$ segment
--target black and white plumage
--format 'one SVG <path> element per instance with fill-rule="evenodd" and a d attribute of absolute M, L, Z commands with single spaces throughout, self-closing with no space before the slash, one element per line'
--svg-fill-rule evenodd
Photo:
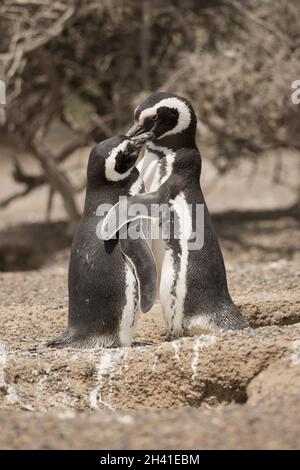
<path fill-rule="evenodd" d="M 170 93 L 158 92 L 152 94 L 141 104 L 136 109 L 134 113 L 134 124 L 127 134 L 129 136 L 137 135 L 149 131 L 153 133 L 153 138 L 147 142 L 145 149 L 144 157 L 138 165 L 138 168 L 145 185 L 146 191 L 156 191 L 170 175 L 171 168 L 164 157 L 173 153 L 182 147 L 196 149 L 196 137 L 197 118 L 191 103 L 185 98 Z M 160 274 L 165 252 L 165 243 L 161 240 L 152 240 L 152 249 L 155 256 L 158 271 Z M 153 227 L 157 226 L 157 222 L 152 222 Z"/>
<path fill-rule="evenodd" d="M 183 329 L 192 327 L 193 322 L 202 327 L 206 324 L 211 328 L 242 328 L 248 325 L 233 302 L 228 291 L 225 267 L 222 253 L 200 185 L 201 157 L 196 144 L 196 136 L 197 118 L 191 103 L 186 99 L 173 94 L 157 92 L 152 94 L 136 109 L 134 114 L 135 124 L 126 135 L 140 135 L 144 132 L 152 132 L 152 139 L 147 142 L 144 158 L 138 166 L 148 192 L 155 194 L 157 199 L 173 201 L 177 198 L 177 204 L 185 206 L 187 201 L 192 204 L 204 204 L 204 246 L 198 253 L 182 252 L 177 257 L 175 248 L 170 251 L 170 243 L 174 246 L 178 241 L 169 241 L 165 248 L 163 240 L 154 240 L 153 251 L 156 257 L 157 267 L 161 266 L 160 299 L 163 306 L 168 327 L 176 334 L 182 334 Z M 178 277 L 178 269 L 185 280 L 177 292 L 181 293 L 176 301 L 178 313 L 177 318 L 182 314 L 182 321 L 175 326 L 171 322 L 173 308 L 170 303 L 170 280 Z M 176 196 L 170 194 L 170 187 L 174 193 L 174 180 L 177 185 Z M 185 269 L 186 275 L 182 274 Z M 193 189 L 189 188 L 189 183 Z"/>
<path fill-rule="evenodd" d="M 247 322 L 234 304 L 229 294 L 223 257 L 199 183 L 201 168 L 201 161 L 199 152 L 194 149 L 183 148 L 166 157 L 168 163 L 172 168 L 171 174 L 157 191 L 134 196 L 129 199 L 128 214 L 133 204 L 143 204 L 151 215 L 151 204 L 168 204 L 177 219 L 180 234 L 178 238 L 172 237 L 172 230 L 170 238 L 166 240 L 166 251 L 162 267 L 160 287 L 160 298 L 166 323 L 171 336 L 177 337 L 194 328 L 216 331 L 231 329 L 240 329 L 248 326 Z M 196 227 L 195 213 L 197 204 L 204 205 L 204 243 L 201 249 L 190 249 L 189 243 L 193 240 Z M 118 229 L 132 220 L 128 215 L 119 213 L 120 206 L 116 205 L 108 214 L 104 221 L 104 227 L 113 226 L 111 220 L 119 220 Z M 113 236 L 113 231 L 107 236 Z"/>
<path fill-rule="evenodd" d="M 138 171 L 134 166 L 144 141 L 143 137 L 129 139 L 123 135 L 106 140 L 95 146 L 90 154 L 87 172 L 87 185 L 84 211 L 72 244 L 69 268 L 69 310 L 67 331 L 59 338 L 48 343 L 51 347 L 88 347 L 103 346 L 107 347 L 130 346 L 140 309 L 145 312 L 152 308 L 156 295 L 156 268 L 152 253 L 145 239 L 130 240 L 117 238 L 107 241 L 99 238 L 99 233 L 105 212 L 99 211 L 99 204 L 111 206 L 118 202 L 120 196 L 135 195 L 143 190 L 143 184 Z"/>
<path fill-rule="evenodd" d="M 140 105 L 136 109 L 134 113 L 135 125 L 126 133 L 129 137 L 151 131 L 153 135 L 152 140 L 147 142 L 143 160 L 139 163 L 138 168 L 145 184 L 147 191 L 152 191 L 157 189 L 161 183 L 169 174 L 169 168 L 166 167 L 163 157 L 182 148 L 186 148 L 197 149 L 195 137 L 196 137 L 197 118 L 191 103 L 185 98 L 173 94 L 161 92 L 156 92 L 151 95 Z"/>

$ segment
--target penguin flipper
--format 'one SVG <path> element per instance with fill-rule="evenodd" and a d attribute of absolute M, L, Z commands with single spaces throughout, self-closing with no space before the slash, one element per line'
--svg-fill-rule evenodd
<path fill-rule="evenodd" d="M 116 233 L 120 231 L 126 224 L 139 220 L 148 219 L 156 219 L 160 216 L 159 212 L 150 210 L 152 205 L 160 204 L 168 200 L 162 187 L 160 190 L 156 192 L 139 194 L 128 198 L 125 204 L 119 202 L 110 209 L 103 221 L 101 229 L 101 236 L 103 240 L 109 240 L 115 237 Z M 133 205 L 137 207 L 137 214 L 135 213 Z"/>
<path fill-rule="evenodd" d="M 141 229 L 141 235 L 138 239 L 124 238 L 120 238 L 121 251 L 126 258 L 132 264 L 138 281 L 140 294 L 140 304 L 142 312 L 145 313 L 149 311 L 154 304 L 156 299 L 157 277 L 157 273 L 155 261 L 153 254 L 147 241 L 144 237 Z M 135 225 L 141 225 L 138 221 Z"/>
<path fill-rule="evenodd" d="M 165 200 L 165 192 L 160 189 L 160 191 L 149 193 L 144 193 L 130 197 L 125 205 L 121 203 L 116 203 L 108 213 L 103 221 L 101 231 L 101 236 L 103 240 L 108 240 L 115 237 L 118 232 L 122 252 L 130 261 L 133 265 L 139 283 L 141 304 L 141 310 L 145 313 L 150 310 L 154 303 L 156 298 L 157 272 L 153 254 L 143 234 L 143 222 L 147 219 L 155 219 L 159 217 L 159 212 L 153 215 L 151 208 L 151 204 L 159 204 Z M 135 228 L 141 226 L 141 233 L 139 237 L 133 238 L 127 235 L 131 227 Z M 139 205 L 138 216 L 131 209 L 134 205 Z M 125 232 L 125 236 L 121 235 Z"/>

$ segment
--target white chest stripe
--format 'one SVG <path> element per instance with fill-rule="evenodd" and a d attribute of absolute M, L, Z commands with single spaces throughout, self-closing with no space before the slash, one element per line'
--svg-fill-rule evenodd
<path fill-rule="evenodd" d="M 138 165 L 137 167 L 144 182 L 146 191 L 149 191 L 153 189 L 151 189 L 152 183 L 155 178 L 158 171 L 159 158 L 147 148 L 143 159 Z"/>
<path fill-rule="evenodd" d="M 173 170 L 173 165 L 175 158 L 175 154 L 176 153 L 172 152 L 165 157 L 166 161 L 166 172 L 165 174 L 160 181 L 160 186 L 166 182 L 171 175 Z"/>
<path fill-rule="evenodd" d="M 155 191 L 169 178 L 171 174 L 173 169 L 173 165 L 175 157 L 175 153 L 171 150 L 163 147 L 156 146 L 150 142 L 146 147 L 145 155 L 143 159 L 140 163 L 139 171 L 143 177 L 147 191 Z M 166 162 L 162 162 L 162 160 L 153 152 L 157 151 L 162 152 L 165 156 Z M 161 166 L 166 163 L 166 171 L 165 175 L 161 179 Z"/>
<path fill-rule="evenodd" d="M 138 293 L 137 291 L 138 287 L 136 279 L 133 271 L 129 264 L 125 260 L 126 280 L 126 286 L 125 293 L 126 303 L 122 313 L 122 317 L 120 325 L 119 334 L 120 342 L 122 346 L 130 346 L 135 329 L 138 313 L 139 307 L 137 299 L 138 299 Z"/>
<path fill-rule="evenodd" d="M 182 327 L 184 316 L 184 304 L 186 295 L 187 287 L 188 255 L 188 241 L 192 233 L 192 221 L 190 211 L 184 195 L 180 192 L 173 201 L 170 201 L 178 217 L 179 223 L 180 236 L 179 241 L 181 250 L 179 271 L 177 274 L 175 271 L 172 248 L 168 248 L 166 253 L 162 270 L 162 278 L 160 288 L 160 297 L 164 311 L 165 318 L 170 332 L 178 337 L 182 332 Z M 174 290 L 174 283 L 176 279 L 176 284 Z"/>
<path fill-rule="evenodd" d="M 173 206 L 178 216 L 180 228 L 180 245 L 181 249 L 180 260 L 180 267 L 176 289 L 176 314 L 174 318 L 174 327 L 175 331 L 181 330 L 184 313 L 184 303 L 186 295 L 187 287 L 188 256 L 188 242 L 192 232 L 192 221 L 190 211 L 184 195 L 181 193 L 175 198 Z"/>
<path fill-rule="evenodd" d="M 155 145 L 153 142 L 149 142 L 147 145 L 146 152 L 151 150 L 156 151 L 162 153 L 166 156 L 171 153 L 173 153 L 174 152 L 170 149 L 166 147 L 162 146 Z"/>
<path fill-rule="evenodd" d="M 171 321 L 175 305 L 174 299 L 171 294 L 175 279 L 176 274 L 174 269 L 173 250 L 167 247 L 164 258 L 162 269 L 160 287 L 160 291 L 159 295 L 164 315 L 169 331 L 171 331 Z"/>

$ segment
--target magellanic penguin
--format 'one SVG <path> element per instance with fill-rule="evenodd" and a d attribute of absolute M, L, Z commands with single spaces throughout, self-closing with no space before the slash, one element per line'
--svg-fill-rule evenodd
<path fill-rule="evenodd" d="M 242 329 L 249 325 L 233 302 L 228 290 L 225 267 L 221 250 L 218 241 L 200 186 L 201 159 L 200 154 L 196 149 L 188 148 L 183 148 L 166 156 L 165 161 L 170 173 L 157 191 L 138 195 L 129 198 L 125 214 L 121 205 L 117 204 L 108 214 L 103 223 L 103 227 L 107 237 L 114 236 L 114 231 L 109 232 L 108 227 L 113 227 L 112 221 L 119 220 L 118 229 L 132 220 L 136 220 L 133 209 L 136 204 L 143 205 L 146 210 L 142 217 L 156 217 L 160 214 L 152 209 L 157 205 L 167 204 L 174 216 L 166 243 L 166 251 L 162 267 L 160 286 L 160 299 L 167 327 L 172 337 L 178 337 L 193 329 L 200 329 L 216 331 L 231 329 Z M 169 222 L 163 219 L 162 224 Z M 175 224 L 178 230 L 176 235 Z M 198 211 L 199 206 L 203 211 Z"/>
<path fill-rule="evenodd" d="M 47 346 L 56 347 L 95 347 L 100 346 L 107 347 L 130 346 L 134 332 L 140 308 L 143 312 L 147 312 L 155 302 L 156 292 L 156 268 L 152 253 L 145 239 L 141 238 L 134 240 L 118 237 L 108 241 L 101 239 L 100 232 L 102 221 L 109 208 L 118 202 L 120 196 L 134 195 L 143 190 L 143 184 L 138 171 L 134 166 L 138 157 L 139 151 L 145 141 L 143 136 L 130 139 L 124 136 L 117 136 L 106 140 L 95 146 L 90 153 L 87 171 L 87 185 L 84 211 L 72 244 L 69 268 L 69 309 L 67 330 L 60 338 L 50 341 Z"/>
<path fill-rule="evenodd" d="M 185 98 L 169 93 L 161 92 L 157 92 L 152 94 L 141 104 L 134 110 L 134 125 L 127 133 L 128 138 L 137 135 L 152 131 L 152 139 L 147 142 L 144 157 L 138 165 L 139 172 L 145 184 L 146 191 L 156 191 L 158 188 L 170 175 L 171 168 L 167 164 L 163 157 L 182 148 L 197 149 L 196 142 L 196 134 L 197 120 L 195 112 L 190 102 Z"/>
<path fill-rule="evenodd" d="M 196 134 L 197 120 L 195 112 L 190 102 L 186 99 L 171 93 L 159 92 L 155 92 L 148 97 L 145 101 L 138 106 L 134 112 L 134 125 L 127 133 L 128 137 L 138 135 L 145 132 L 152 131 L 154 137 L 146 145 L 144 157 L 138 164 L 138 168 L 145 184 L 146 191 L 156 191 L 163 182 L 170 176 L 171 168 L 164 157 L 182 148 L 197 149 L 196 142 Z M 161 240 L 153 240 L 152 245 L 152 249 L 156 260 L 157 268 L 160 274 L 165 252 L 165 243 Z M 153 227 L 157 226 L 156 222 L 152 221 Z"/>

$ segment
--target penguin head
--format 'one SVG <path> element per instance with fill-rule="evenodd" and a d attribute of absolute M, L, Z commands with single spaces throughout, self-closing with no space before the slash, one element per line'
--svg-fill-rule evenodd
<path fill-rule="evenodd" d="M 89 184 L 95 182 L 98 187 L 100 182 L 105 183 L 121 182 L 126 180 L 130 176 L 139 155 L 140 150 L 145 142 L 149 137 L 147 133 L 130 139 L 125 136 L 116 136 L 105 140 L 95 146 L 91 152 L 87 172 L 87 178 Z"/>
<path fill-rule="evenodd" d="M 151 140 L 161 146 L 167 145 L 171 148 L 189 147 L 196 148 L 195 140 L 197 121 L 195 112 L 190 102 L 184 98 L 171 93 L 157 92 L 152 94 L 141 104 L 137 107 L 134 113 L 134 126 L 127 132 L 127 136 L 131 137 L 139 135 L 145 132 L 151 133 Z"/>

